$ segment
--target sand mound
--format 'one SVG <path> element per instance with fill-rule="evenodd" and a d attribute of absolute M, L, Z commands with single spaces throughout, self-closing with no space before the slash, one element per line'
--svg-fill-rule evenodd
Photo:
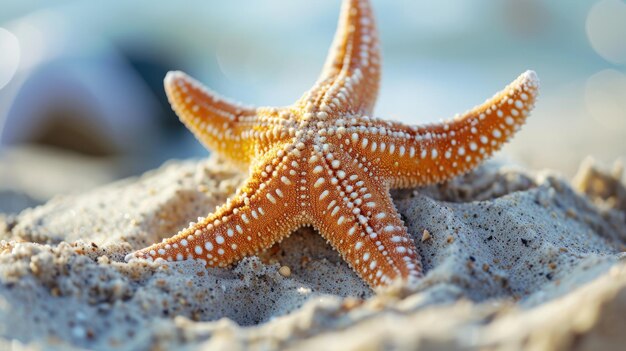
<path fill-rule="evenodd" d="M 563 180 L 551 174 L 532 174 L 493 163 L 444 185 L 394 193 L 395 202 L 418 246 L 427 274 L 415 291 L 397 290 L 375 295 L 313 230 L 304 228 L 258 257 L 249 257 L 230 269 L 207 269 L 194 262 L 159 264 L 122 260 L 127 253 L 170 235 L 197 217 L 206 215 L 233 193 L 243 176 L 215 159 L 197 162 L 173 162 L 140 178 L 123 181 L 82 195 L 56 198 L 46 204 L 0 220 L 0 346 L 25 344 L 33 348 L 145 349 L 174 347 L 223 349 L 324 348 L 349 349 L 387 347 L 414 348 L 520 348 L 532 345 L 582 349 L 600 345 L 610 350 L 611 342 L 625 341 L 621 331 L 626 324 L 626 264 L 622 261 L 626 235 L 625 191 L 616 174 L 607 174 L 587 164 L 577 179 L 577 192 Z"/>

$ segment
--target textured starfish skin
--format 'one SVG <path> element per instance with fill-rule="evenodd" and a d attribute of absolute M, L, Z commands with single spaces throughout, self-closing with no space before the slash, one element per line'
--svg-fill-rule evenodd
<path fill-rule="evenodd" d="M 243 106 L 220 97 L 181 72 L 170 72 L 165 79 L 165 88 L 173 108 L 184 123 L 206 147 L 249 170 L 249 177 L 232 198 L 214 212 L 168 239 L 134 253 L 135 257 L 171 260 L 196 259 L 209 266 L 226 266 L 246 256 L 254 254 L 280 241 L 300 226 L 311 225 L 332 245 L 359 275 L 372 287 L 387 285 L 397 279 L 414 280 L 421 276 L 421 263 L 415 247 L 390 197 L 389 188 L 403 188 L 442 182 L 472 169 L 504 144 L 524 122 L 535 101 L 539 84 L 533 71 L 524 73 L 501 92 L 474 109 L 443 123 L 415 127 L 370 117 L 377 95 L 380 76 L 380 59 L 378 39 L 370 6 L 366 0 L 344 0 L 338 30 L 322 74 L 312 89 L 307 92 L 292 106 L 277 108 L 266 107 L 258 108 Z"/>

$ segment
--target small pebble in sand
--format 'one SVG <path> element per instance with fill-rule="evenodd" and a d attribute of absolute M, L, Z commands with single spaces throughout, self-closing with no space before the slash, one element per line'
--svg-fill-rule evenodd
<path fill-rule="evenodd" d="M 577 216 L 576 211 L 572 208 L 568 208 L 566 212 L 567 217 L 572 218 L 577 218 Z"/>
<path fill-rule="evenodd" d="M 431 239 L 431 235 L 429 231 L 426 229 L 424 229 L 423 234 L 421 240 L 421 242 L 424 242 L 430 239 Z"/>
<path fill-rule="evenodd" d="M 348 298 L 344 299 L 341 305 L 341 308 L 346 311 L 349 311 L 362 305 L 363 302 L 364 301 L 353 297 L 346 297 Z"/>
<path fill-rule="evenodd" d="M 291 271 L 290 267 L 286 266 L 281 266 L 279 269 L 279 274 L 284 277 L 289 277 L 291 275 Z"/>

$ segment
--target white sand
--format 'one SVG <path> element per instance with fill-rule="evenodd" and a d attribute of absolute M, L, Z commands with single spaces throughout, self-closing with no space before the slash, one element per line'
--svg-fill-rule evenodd
<path fill-rule="evenodd" d="M 473 348 L 516 349 L 531 345 L 567 349 L 589 349 L 596 344 L 611 350 L 609 342 L 626 342 L 626 268 L 623 257 L 626 230 L 624 186 L 613 176 L 587 166 L 575 185 L 589 194 L 587 198 L 574 191 L 566 182 L 550 174 L 532 174 L 493 163 L 445 185 L 394 193 L 395 202 L 416 242 L 427 274 L 416 291 L 397 290 L 376 296 L 314 231 L 305 227 L 259 257 L 249 257 L 230 269 L 208 269 L 192 261 L 162 265 L 140 262 L 125 263 L 122 258 L 131 251 L 170 235 L 198 216 L 204 216 L 229 196 L 244 177 L 214 159 L 199 162 L 173 162 L 138 179 L 120 182 L 82 195 L 56 198 L 45 205 L 2 219 L 0 265 L 0 350 L 3 345 L 26 345 L 30 348 L 144 349 L 182 347 L 186 349 L 353 349 L 387 347 L 437 349 Z M 421 241 L 425 228 L 431 238 Z"/>

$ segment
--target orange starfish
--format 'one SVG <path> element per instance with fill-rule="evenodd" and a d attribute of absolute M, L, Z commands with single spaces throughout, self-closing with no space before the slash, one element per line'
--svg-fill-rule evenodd
<path fill-rule="evenodd" d="M 534 72 L 528 71 L 491 99 L 463 115 L 439 124 L 414 127 L 370 117 L 378 91 L 380 72 L 379 44 L 370 5 L 367 0 L 345 0 L 333 45 L 322 73 L 316 84 L 292 106 L 255 108 L 237 104 L 215 94 L 181 72 L 169 72 L 165 79 L 165 88 L 173 108 L 190 130 L 210 149 L 238 164 L 249 168 L 249 178 L 225 204 L 209 215 L 170 238 L 130 255 L 143 258 L 173 260 L 196 259 L 209 266 L 225 266 L 269 247 L 302 226 L 311 225 L 330 243 L 362 278 L 372 287 L 387 285 L 396 279 L 413 280 L 421 276 L 421 263 L 414 244 L 390 197 L 389 188 L 407 188 L 444 181 L 472 169 L 504 144 L 524 122 L 537 97 L 538 81 Z"/>

